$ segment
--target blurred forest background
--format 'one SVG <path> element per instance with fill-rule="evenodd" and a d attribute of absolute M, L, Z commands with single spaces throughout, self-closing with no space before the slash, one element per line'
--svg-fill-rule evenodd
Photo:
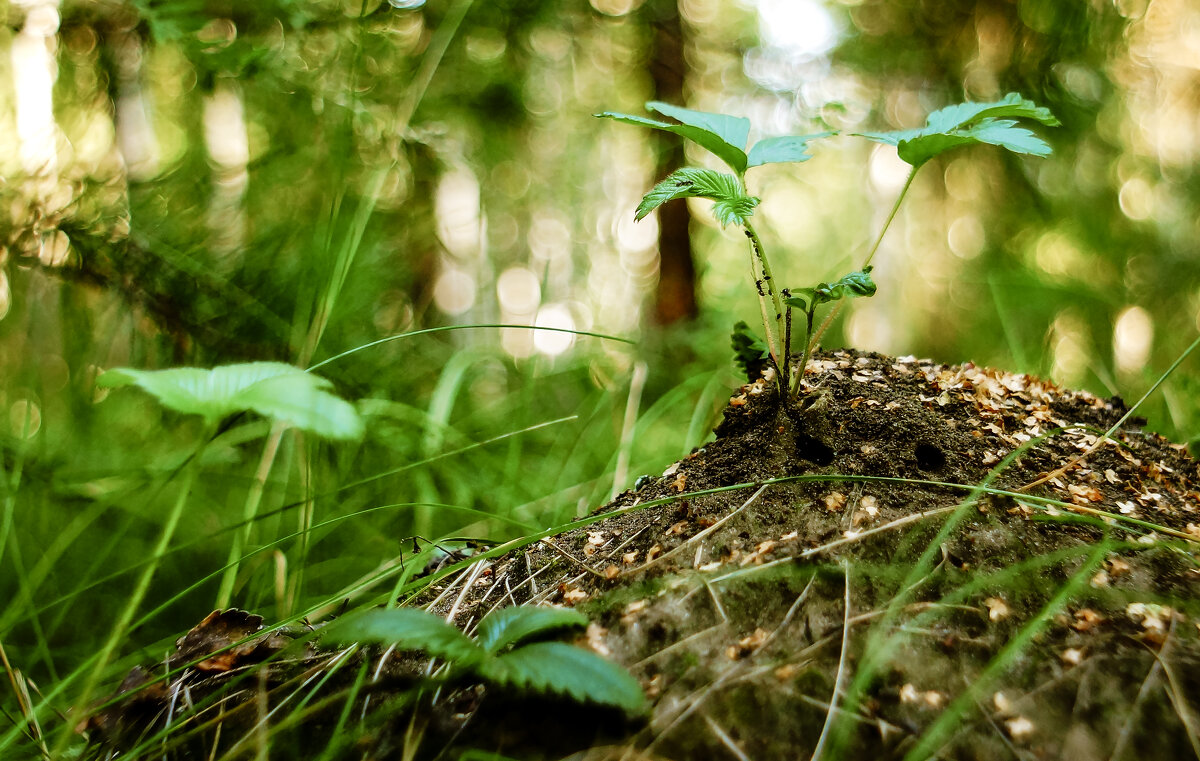
<path fill-rule="evenodd" d="M 879 295 L 851 303 L 824 344 L 993 365 L 1134 401 L 1196 336 L 1200 312 L 1200 6 L 1188 0 L 261 0 L 9 0 L 0 36 L 0 418 L 0 598 L 0 639 L 26 672 L 49 682 L 88 657 L 154 540 L 179 467 L 196 449 L 199 421 L 164 411 L 141 392 L 97 390 L 96 373 L 120 365 L 147 368 L 270 359 L 307 366 L 388 336 L 426 328 L 502 324 L 563 328 L 631 339 L 483 327 L 428 333 L 370 347 L 319 368 L 368 418 L 364 441 L 336 446 L 241 418 L 209 446 L 180 534 L 147 604 L 170 603 L 132 636 L 131 659 L 149 658 L 210 609 L 219 571 L 252 492 L 262 496 L 234 599 L 237 605 L 282 618 L 346 589 L 412 549 L 410 535 L 510 537 L 578 516 L 703 443 L 737 379 L 727 337 L 734 321 L 758 322 L 745 239 L 678 201 L 637 225 L 632 212 L 643 192 L 680 163 L 713 164 L 672 137 L 591 117 L 602 109 L 641 114 L 648 99 L 750 117 L 757 136 L 915 127 L 940 106 L 1018 92 L 1053 111 L 1064 126 L 1040 131 L 1056 151 L 1044 161 L 985 147 L 956 152 L 924 168 L 875 260 Z M 754 169 L 749 190 L 765 199 L 755 216 L 783 284 L 805 285 L 857 266 L 890 209 L 908 170 L 892 149 L 848 136 L 816 142 L 812 161 Z M 1152 428 L 1184 442 L 1200 437 L 1200 373 L 1191 361 L 1144 408 Z"/>

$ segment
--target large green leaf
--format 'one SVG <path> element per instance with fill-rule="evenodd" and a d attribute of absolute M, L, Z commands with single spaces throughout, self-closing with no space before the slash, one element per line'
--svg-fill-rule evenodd
<path fill-rule="evenodd" d="M 751 149 L 748 155 L 748 168 L 771 163 L 803 162 L 811 158 L 812 154 L 808 152 L 808 142 L 813 140 L 831 136 L 833 132 L 825 132 L 816 134 L 801 136 L 786 136 L 766 138 L 757 142 Z"/>
<path fill-rule="evenodd" d="M 104 373 L 96 383 L 103 387 L 138 386 L 155 397 L 166 407 L 187 414 L 199 414 L 214 423 L 232 414 L 249 410 L 322 436 L 344 439 L 361 437 L 363 428 L 361 419 L 352 405 L 326 390 L 333 385 L 328 380 L 290 365 L 274 362 L 255 362 L 222 366 L 210 370 L 187 367 L 150 371 L 119 367 Z"/>
<path fill-rule="evenodd" d="M 641 220 L 657 207 L 670 200 L 689 197 L 702 197 L 714 200 L 713 214 L 723 226 L 732 222 L 741 224 L 753 213 L 753 209 L 759 202 L 757 198 L 744 194 L 737 177 L 707 169 L 685 168 L 675 171 L 646 194 L 636 209 L 635 220 Z"/>
<path fill-rule="evenodd" d="M 680 120 L 681 125 L 645 117 L 613 112 L 605 112 L 594 115 L 600 118 L 609 118 L 623 123 L 671 132 L 691 140 L 716 155 L 737 172 L 744 172 L 747 167 L 747 157 L 743 149 L 749 129 L 749 121 L 741 118 L 684 109 L 655 102 L 647 103 L 647 108 Z M 683 120 L 680 115 L 688 118 Z"/>
<path fill-rule="evenodd" d="M 700 128 L 715 134 L 725 143 L 741 151 L 745 149 L 750 129 L 749 119 L 729 115 L 692 110 L 657 101 L 652 101 L 644 104 L 648 110 L 667 116 L 687 125 Z"/>
<path fill-rule="evenodd" d="M 480 646 L 489 652 L 494 653 L 525 640 L 532 636 L 561 628 L 583 626 L 588 625 L 588 619 L 577 611 L 565 608 L 518 606 L 498 609 L 485 616 L 479 623 L 477 633 L 477 640 Z"/>
<path fill-rule="evenodd" d="M 1026 118 L 1048 126 L 1057 126 L 1060 122 L 1045 108 L 1039 106 L 1015 93 L 1010 93 L 1001 100 L 990 103 L 969 102 L 948 107 L 930 114 L 925 128 L 887 132 L 858 133 L 862 136 L 877 142 L 896 146 L 900 158 L 916 168 L 942 152 L 964 145 L 986 143 L 1000 146 L 1019 154 L 1045 156 L 1051 153 L 1051 147 L 1040 138 L 1024 127 L 1017 126 L 1017 119 Z"/>
<path fill-rule="evenodd" d="M 353 643 L 376 643 L 395 646 L 402 650 L 417 650 L 445 660 L 459 667 L 473 669 L 489 657 L 486 652 L 457 628 L 436 615 L 420 610 L 407 608 L 387 609 L 376 608 L 344 616 L 326 627 L 321 636 L 324 641 L 346 644 Z"/>
<path fill-rule="evenodd" d="M 482 676 L 492 682 L 542 693 L 548 692 L 568 695 L 575 699 L 619 707 L 630 713 L 642 712 L 646 705 L 645 697 L 637 681 L 621 667 L 589 651 L 559 642 L 528 644 L 486 661 L 481 669 Z"/>

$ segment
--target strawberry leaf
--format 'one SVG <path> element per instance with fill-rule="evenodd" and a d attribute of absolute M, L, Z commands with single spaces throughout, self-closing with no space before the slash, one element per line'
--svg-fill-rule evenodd
<path fill-rule="evenodd" d="M 830 136 L 834 134 L 830 131 L 816 134 L 803 136 L 787 136 L 767 138 L 759 141 L 751 149 L 748 155 L 748 168 L 771 163 L 778 163 L 801 162 L 806 161 L 813 156 L 808 151 L 808 142 L 813 140 Z"/>
<path fill-rule="evenodd" d="M 646 700 L 638 682 L 623 668 L 589 651 L 560 642 L 547 642 L 527 645 L 486 661 L 479 670 L 487 680 L 500 685 L 510 686 L 535 692 L 565 694 L 577 700 L 619 707 L 632 715 L 645 710 Z"/>
<path fill-rule="evenodd" d="M 764 367 L 768 352 L 766 345 L 753 334 L 745 321 L 739 321 L 734 326 L 731 341 L 735 362 L 749 382 L 756 380 L 760 375 Z"/>
<path fill-rule="evenodd" d="M 1024 127 L 1017 126 L 1017 119 L 1026 118 L 1048 126 L 1059 126 L 1059 121 L 1045 108 L 1039 106 L 1015 93 L 1010 93 L 1002 100 L 991 103 L 969 102 L 948 107 L 930 114 L 925 127 L 920 129 L 859 134 L 876 142 L 897 146 L 899 158 L 917 168 L 937 155 L 959 146 L 983 143 L 997 145 L 1019 154 L 1041 156 L 1049 155 L 1053 151 L 1047 143 Z"/>
<path fill-rule="evenodd" d="M 359 643 L 372 643 L 395 645 L 398 649 L 420 651 L 445 660 L 459 667 L 473 669 L 488 658 L 488 653 L 454 626 L 437 616 L 421 610 L 406 608 L 388 609 L 376 608 L 346 615 L 326 627 L 321 635 L 323 640 L 342 644 Z"/>
<path fill-rule="evenodd" d="M 648 110 L 667 116 L 687 125 L 703 129 L 715 134 L 724 142 L 740 151 L 745 149 L 751 124 L 748 119 L 724 114 L 705 112 L 688 109 L 657 101 L 652 101 L 645 104 Z"/>
<path fill-rule="evenodd" d="M 732 222 L 740 224 L 753 213 L 753 208 L 760 202 L 757 198 L 745 195 L 736 177 L 706 169 L 684 168 L 674 172 L 648 192 L 636 208 L 635 219 L 641 220 L 657 207 L 670 200 L 691 197 L 709 198 L 715 201 L 713 214 L 723 226 Z"/>
<path fill-rule="evenodd" d="M 588 619 L 576 611 L 565 608 L 519 606 L 498 609 L 485 616 L 479 623 L 477 633 L 477 640 L 480 646 L 490 653 L 494 653 L 536 635 L 561 628 L 587 626 Z"/>
<path fill-rule="evenodd" d="M 685 109 L 658 102 L 646 103 L 647 109 L 677 119 L 682 124 L 675 124 L 645 117 L 613 112 L 605 112 L 594 115 L 600 118 L 609 118 L 623 123 L 652 128 L 677 134 L 690 140 L 707 149 L 739 173 L 747 169 L 747 157 L 743 149 L 749 132 L 749 121 L 742 118 Z"/>

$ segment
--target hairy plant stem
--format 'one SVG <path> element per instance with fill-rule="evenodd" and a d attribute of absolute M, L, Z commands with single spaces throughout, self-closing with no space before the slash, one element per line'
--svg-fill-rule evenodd
<path fill-rule="evenodd" d="M 801 383 L 812 348 L 814 342 L 810 341 L 813 330 L 813 323 L 815 315 L 815 304 L 814 307 L 806 310 L 806 317 L 807 321 L 806 334 L 801 360 L 794 377 L 791 387 L 790 394 L 793 399 L 798 397 Z"/>
<path fill-rule="evenodd" d="M 911 167 L 903 186 L 893 205 L 889 214 L 860 269 L 870 265 L 880 246 L 885 235 L 896 216 L 901 205 L 911 186 L 920 165 Z M 806 350 L 810 352 L 819 342 L 821 338 L 832 323 L 836 319 L 845 303 L 839 301 L 821 324 L 816 333 L 811 335 Z"/>
<path fill-rule="evenodd" d="M 767 293 L 770 297 L 775 313 L 774 317 L 775 329 L 771 329 L 771 321 L 764 305 L 761 284 L 758 289 L 764 318 L 764 328 L 770 353 L 776 365 L 778 383 L 781 394 L 786 392 L 788 379 L 788 356 L 782 356 L 779 344 L 785 333 L 783 321 L 784 309 L 778 292 L 774 285 L 771 267 L 760 238 L 749 221 L 744 221 L 743 226 L 747 237 L 751 242 L 755 258 L 762 273 L 761 283 L 765 283 Z"/>
<path fill-rule="evenodd" d="M 94 692 L 119 646 L 124 638 L 162 560 L 166 555 L 200 467 L 201 457 L 214 432 L 213 425 L 206 428 L 201 439 L 202 443 L 184 467 L 182 482 L 175 502 L 164 524 L 148 565 L 144 569 L 128 598 L 118 619 L 112 626 L 109 636 L 97 657 L 76 702 L 78 716 L 86 715 Z M 66 722 L 55 749 L 54 757 L 61 757 L 73 733 L 74 722 Z"/>

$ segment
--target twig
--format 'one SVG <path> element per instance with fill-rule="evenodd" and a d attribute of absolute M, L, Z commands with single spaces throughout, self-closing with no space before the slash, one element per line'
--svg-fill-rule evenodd
<path fill-rule="evenodd" d="M 576 558 L 568 552 L 560 547 L 548 538 L 543 538 L 542 543 L 551 548 L 573 564 L 585 571 L 599 578 L 604 579 L 604 574 L 592 568 L 582 561 Z"/>
<path fill-rule="evenodd" d="M 1158 680 L 1158 676 L 1162 669 L 1162 661 L 1156 658 L 1141 685 L 1119 734 L 1117 740 L 1109 757 L 1109 761 L 1119 761 L 1129 741 L 1133 728 L 1137 721 L 1141 706 L 1150 693 Z"/>
<path fill-rule="evenodd" d="M 661 649 L 630 665 L 628 669 L 633 670 L 642 667 L 651 661 L 685 646 L 694 640 L 707 636 L 713 633 L 727 628 L 727 623 L 716 624 L 675 642 Z"/>
<path fill-rule="evenodd" d="M 705 538 L 714 532 L 735 516 L 751 505 L 768 487 L 764 484 L 749 498 L 740 506 L 707 528 L 702 530 L 671 550 L 637 567 L 634 571 L 643 571 L 652 565 L 678 553 L 688 546 Z"/>
<path fill-rule="evenodd" d="M 12 686 L 18 704 L 18 708 L 28 729 L 27 735 L 34 741 L 43 757 L 47 759 L 51 758 L 50 752 L 45 742 L 43 733 L 35 712 L 32 706 L 32 702 L 26 685 L 27 681 L 19 671 L 11 666 L 1 642 L 0 644 L 0 660 Z"/>
<path fill-rule="evenodd" d="M 713 601 L 715 608 L 723 623 L 728 624 L 729 620 L 717 594 L 710 583 L 705 579 L 702 578 L 701 580 Z"/>
<path fill-rule="evenodd" d="M 490 563 L 485 559 L 481 559 L 472 564 L 469 576 L 464 584 L 461 592 L 446 615 L 445 619 L 447 623 L 455 624 L 455 619 L 462 603 L 466 596 L 471 590 L 478 577 L 482 572 Z"/>
<path fill-rule="evenodd" d="M 703 713 L 703 717 L 708 727 L 718 738 L 725 747 L 740 761 L 750 761 L 749 757 L 717 723 L 707 713 Z"/>
<path fill-rule="evenodd" d="M 1167 646 L 1171 641 L 1176 621 L 1173 614 L 1170 626 L 1166 635 L 1166 641 L 1161 652 L 1155 654 L 1156 661 L 1161 663 L 1163 671 L 1167 678 L 1167 687 L 1166 691 L 1171 702 L 1183 725 L 1195 755 L 1200 760 L 1200 737 L 1183 691 L 1180 686 L 1174 669 L 1167 660 L 1166 655 Z"/>

